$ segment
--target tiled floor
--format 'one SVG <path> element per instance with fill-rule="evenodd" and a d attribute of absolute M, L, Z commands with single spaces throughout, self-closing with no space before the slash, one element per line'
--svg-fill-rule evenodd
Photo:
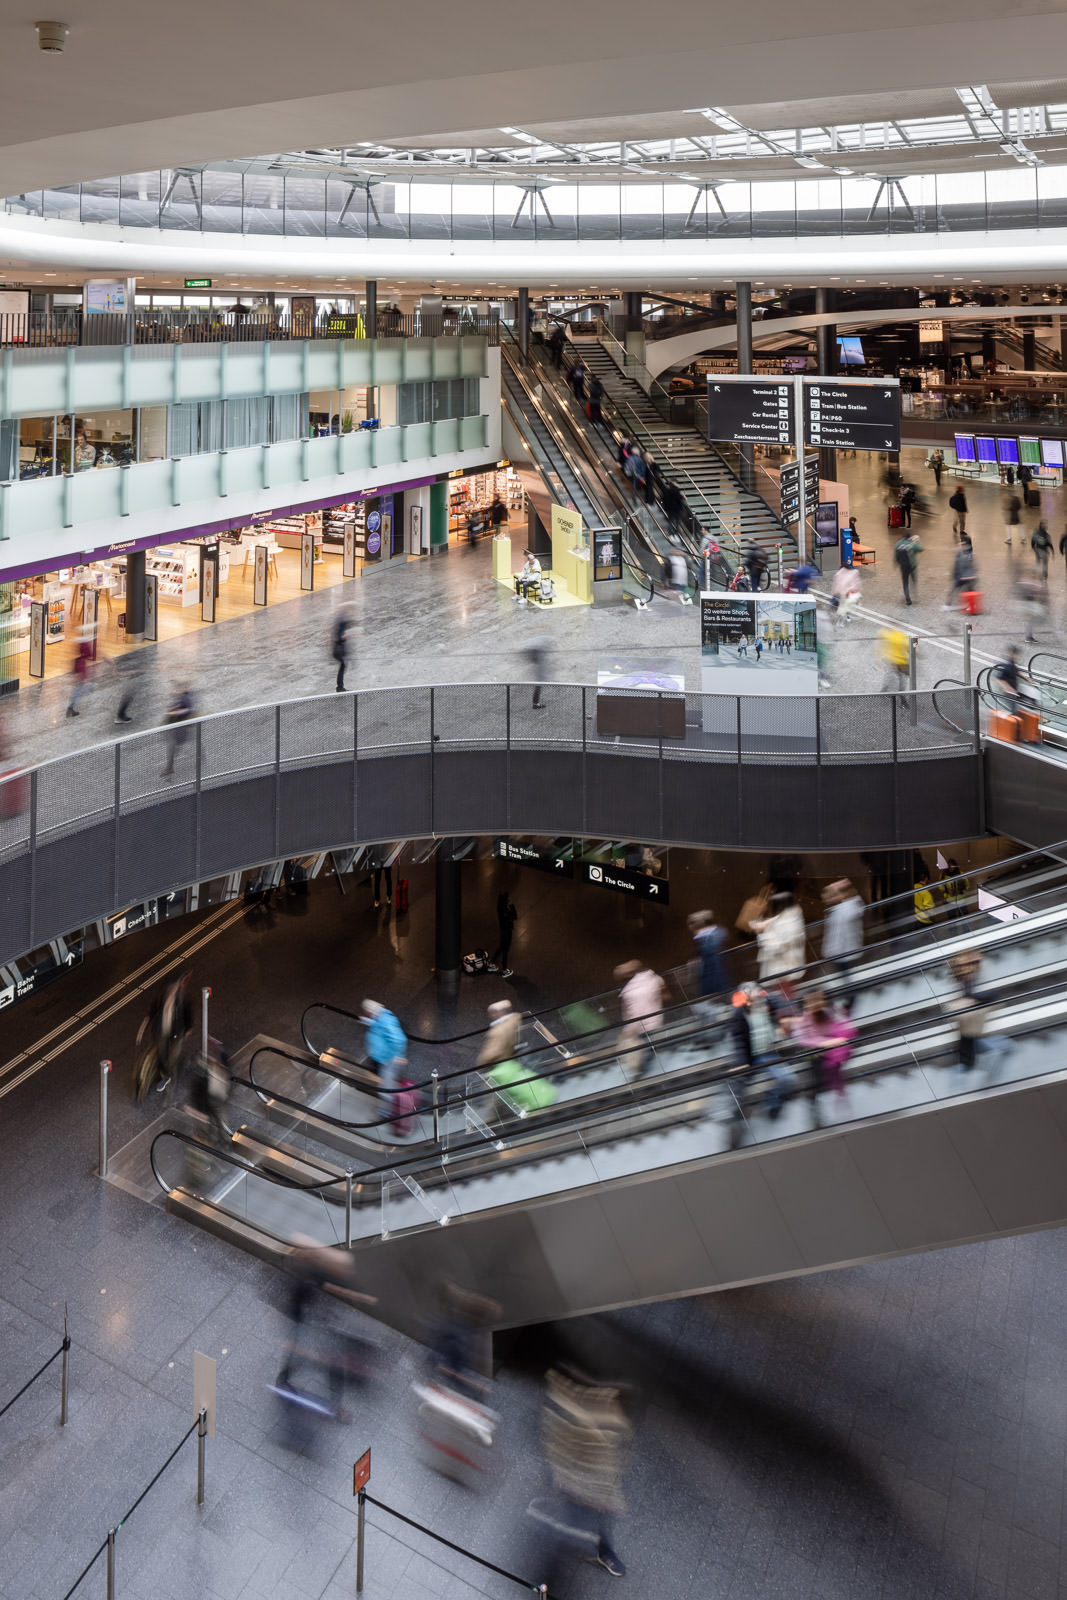
<path fill-rule="evenodd" d="M 116 1060 L 110 1130 L 116 1147 L 155 1113 L 130 1106 L 124 1086 L 138 1006 L 116 1014 L 5 1098 L 0 1158 L 0 1404 L 58 1343 L 66 1301 L 74 1340 L 70 1425 L 60 1431 L 55 1368 L 0 1421 L 0 1598 L 58 1600 L 190 1423 L 192 1350 L 219 1358 L 219 1438 L 208 1447 L 207 1505 L 197 1512 L 192 1442 L 118 1535 L 118 1595 L 124 1600 L 338 1600 L 355 1592 L 351 1464 L 368 1443 L 374 1451 L 372 1494 L 532 1582 L 543 1572 L 543 1556 L 524 1511 L 543 1483 L 537 1432 L 540 1368 L 561 1337 L 583 1360 L 629 1381 L 636 1436 L 617 1544 L 630 1569 L 621 1593 L 707 1600 L 812 1596 L 824 1600 L 1050 1600 L 1067 1589 L 1062 1530 L 1067 1404 L 1062 1378 L 1067 1322 L 1067 1235 L 1057 1230 L 544 1329 L 507 1344 L 493 1402 L 503 1418 L 491 1477 L 477 1493 L 447 1483 L 421 1461 L 410 1388 L 421 1354 L 398 1335 L 373 1327 L 381 1352 L 375 1383 L 350 1397 L 353 1423 L 319 1433 L 302 1453 L 286 1448 L 270 1393 L 282 1330 L 280 1282 L 270 1269 L 95 1177 L 97 1060 Z M 306 916 L 227 929 L 197 958 L 194 979 L 214 983 L 215 1027 L 235 1042 L 263 1028 L 293 1039 L 308 994 L 387 988 L 433 1023 L 434 1001 L 425 979 L 431 928 L 417 913 L 399 939 L 368 905 L 314 885 Z M 520 1593 L 371 1508 L 365 1593 L 373 1600 Z M 32 1043 L 175 937 L 173 925 L 112 948 L 5 1017 L 5 1057 Z M 587 962 L 606 964 L 612 939 L 546 902 L 531 918 L 523 965 L 530 994 L 575 995 Z M 478 1022 L 488 991 L 468 985 L 441 1032 Z M 612 1581 L 601 1570 L 578 1568 L 563 1588 L 564 1599 L 600 1595 Z M 99 1565 L 77 1595 L 103 1594 Z"/>

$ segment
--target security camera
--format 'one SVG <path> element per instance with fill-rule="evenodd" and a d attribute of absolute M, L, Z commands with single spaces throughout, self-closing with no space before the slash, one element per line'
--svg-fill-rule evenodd
<path fill-rule="evenodd" d="M 46 53 L 62 53 L 65 47 L 65 43 L 71 28 L 65 23 L 57 21 L 37 21 L 35 25 L 40 50 Z"/>

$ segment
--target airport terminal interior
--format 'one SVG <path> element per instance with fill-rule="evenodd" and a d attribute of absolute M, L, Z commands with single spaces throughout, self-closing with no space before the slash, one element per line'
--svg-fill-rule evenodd
<path fill-rule="evenodd" d="M 37 22 L 0 0 L 0 1519 L 0 1600 L 394 1600 L 631 1595 L 679 1600 L 1050 1600 L 1067 1592 L 1067 260 L 1067 81 L 1043 72 L 1067 51 L 1067 19 L 1047 5 L 793 11 L 771 0 L 735 17 L 682 0 L 604 7 L 355 13 L 328 0 L 309 18 L 244 3 L 131 16 L 116 0 Z"/>

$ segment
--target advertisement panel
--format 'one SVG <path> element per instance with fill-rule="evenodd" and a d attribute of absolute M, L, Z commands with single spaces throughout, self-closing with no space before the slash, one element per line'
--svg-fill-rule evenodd
<path fill-rule="evenodd" d="M 816 695 L 818 684 L 816 603 L 814 595 L 777 594 L 751 595 L 714 593 L 701 595 L 701 644 L 703 689 L 705 693 L 740 695 Z"/>

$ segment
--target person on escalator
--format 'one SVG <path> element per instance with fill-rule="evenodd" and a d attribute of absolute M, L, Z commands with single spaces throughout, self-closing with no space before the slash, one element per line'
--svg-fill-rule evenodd
<path fill-rule="evenodd" d="M 959 991 L 944 1003 L 944 1010 L 950 1014 L 955 1022 L 958 1036 L 958 1059 L 960 1071 L 966 1073 L 974 1069 L 980 1055 L 989 1058 L 988 1077 L 992 1078 L 1000 1062 L 1011 1050 L 1010 1042 L 1000 1037 L 986 1038 L 985 1031 L 992 1014 L 991 999 L 982 993 L 980 982 L 982 955 L 977 951 L 962 951 L 949 962 L 949 970 Z"/>
<path fill-rule="evenodd" d="M 564 348 L 566 343 L 566 335 L 562 326 L 557 323 L 547 342 L 552 356 L 554 366 L 557 371 L 561 369 Z"/>
<path fill-rule="evenodd" d="M 765 990 L 758 984 L 750 982 L 742 985 L 733 996 L 730 1027 L 734 1059 L 731 1085 L 734 1097 L 734 1113 L 731 1119 L 739 1131 L 753 1078 L 765 1072 L 771 1080 L 762 1104 L 773 1121 L 796 1086 L 794 1076 L 781 1061 L 780 1050 L 783 1033 L 777 1010 Z"/>
<path fill-rule="evenodd" d="M 823 901 L 827 909 L 824 927 L 822 953 L 824 962 L 831 966 L 843 982 L 844 989 L 843 1004 L 850 1009 L 851 1002 L 848 991 L 854 957 L 863 949 L 865 903 L 849 879 L 840 879 L 828 885 L 823 892 Z"/>
<path fill-rule="evenodd" d="M 710 910 L 701 910 L 690 914 L 686 921 L 695 946 L 695 962 L 694 985 L 700 999 L 706 999 L 723 995 L 729 986 L 729 977 L 723 951 L 727 941 L 727 931 L 716 923 L 714 912 Z"/>
<path fill-rule="evenodd" d="M 851 1054 L 858 1029 L 844 1011 L 830 1005 L 824 992 L 816 989 L 804 997 L 802 1014 L 793 1021 L 790 1036 L 809 1054 L 810 1092 L 814 1124 L 820 1125 L 819 1097 L 824 1091 L 833 1090 L 840 1100 L 847 1094 L 842 1072 Z"/>
<path fill-rule="evenodd" d="M 407 1064 L 406 1056 L 407 1042 L 404 1032 L 396 1016 L 379 1002 L 366 998 L 362 1003 L 360 1020 L 367 1028 L 367 1044 L 368 1054 L 386 1095 L 391 1096 L 397 1091 L 402 1073 Z"/>
<path fill-rule="evenodd" d="M 232 1139 L 232 1130 L 226 1125 L 225 1114 L 232 1092 L 232 1081 L 229 1052 L 218 1039 L 209 1036 L 207 1054 L 199 1049 L 188 1058 L 188 1105 L 195 1113 L 209 1122 L 217 1140 L 222 1144 Z"/>
<path fill-rule="evenodd" d="M 587 405 L 587 414 L 590 421 L 597 426 L 602 425 L 602 403 L 605 391 L 601 379 L 594 374 L 590 383 Z"/>
<path fill-rule="evenodd" d="M 681 519 L 684 513 L 685 503 L 680 490 L 674 481 L 667 479 L 664 484 L 661 499 L 662 508 L 667 520 L 669 531 L 673 536 L 678 537 Z"/>
<path fill-rule="evenodd" d="M 620 989 L 620 1002 L 623 1025 L 619 1039 L 619 1047 L 624 1071 L 633 1079 L 641 1076 L 649 1064 L 648 1034 L 662 1026 L 665 985 L 662 978 L 643 963 L 635 960 L 624 963 L 615 969 L 614 978 Z"/>
<path fill-rule="evenodd" d="M 786 975 L 795 972 L 806 963 L 806 936 L 803 914 L 790 891 L 780 891 L 773 894 L 770 901 L 770 916 L 750 923 L 757 937 L 760 981 L 776 980 L 788 994 L 789 981 Z"/>

